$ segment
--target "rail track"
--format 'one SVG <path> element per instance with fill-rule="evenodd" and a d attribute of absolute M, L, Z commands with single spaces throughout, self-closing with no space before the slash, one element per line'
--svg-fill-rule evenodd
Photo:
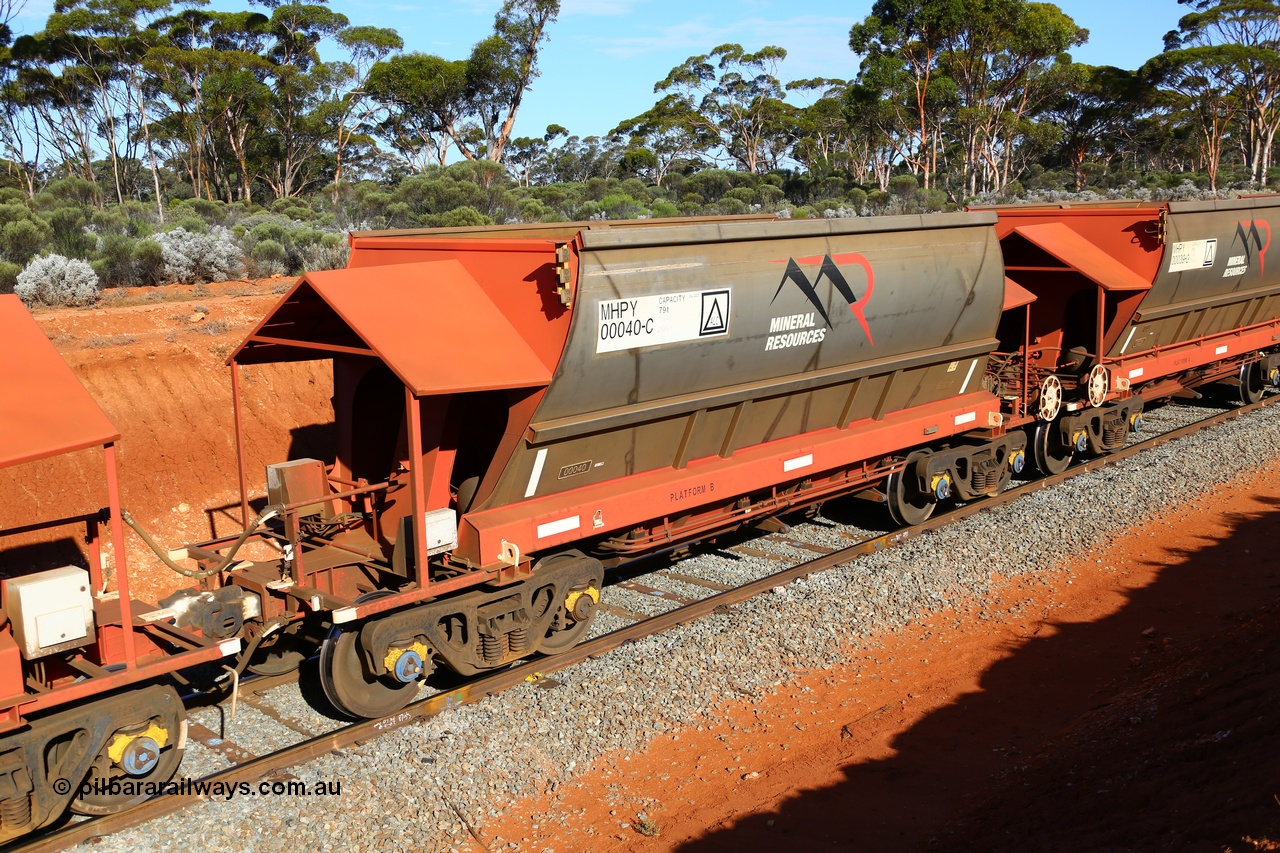
<path fill-rule="evenodd" d="M 918 525 L 871 536 L 836 549 L 799 541 L 780 530 L 765 538 L 817 556 L 741 585 L 730 586 L 681 570 L 678 564 L 653 569 L 646 575 L 624 572 L 610 587 L 674 606 L 652 616 L 608 604 L 604 612 L 629 624 L 586 640 L 556 657 L 533 659 L 420 698 L 389 718 L 357 722 L 315 735 L 274 709 L 261 697 L 268 689 L 296 680 L 296 674 L 258 678 L 241 685 L 238 701 L 305 736 L 301 742 L 258 756 L 198 723 L 193 723 L 188 735 L 232 765 L 199 778 L 202 783 L 236 784 L 264 779 L 334 751 L 356 746 L 395 729 L 413 725 L 446 710 L 475 702 L 524 682 L 540 681 L 550 674 L 632 642 L 694 620 L 805 577 L 846 564 L 857 557 L 890 548 L 928 532 L 1012 502 L 1024 496 L 1118 462 L 1174 440 L 1280 403 L 1280 395 L 1273 394 L 1252 405 L 1231 409 L 1133 443 L 1116 452 L 1079 463 L 1058 474 L 1012 486 L 999 495 L 955 507 Z M 211 797 L 193 790 L 155 798 L 117 814 L 75 821 L 51 832 L 4 849 L 8 851 L 56 851 L 197 805 Z M 686 588 L 706 589 L 707 596 L 693 600 L 636 578 L 672 580 Z M 780 560 L 787 559 L 748 544 L 733 544 L 728 550 Z"/>

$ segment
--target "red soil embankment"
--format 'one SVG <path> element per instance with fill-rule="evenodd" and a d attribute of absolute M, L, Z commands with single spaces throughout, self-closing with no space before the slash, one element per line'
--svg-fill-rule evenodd
<path fill-rule="evenodd" d="M 240 283 L 133 290 L 106 308 L 56 310 L 38 313 L 36 320 L 123 435 L 118 445 L 122 504 L 164 545 L 172 547 L 238 529 L 239 509 L 230 373 L 224 359 L 281 297 L 279 282 Z M 244 368 L 241 376 L 246 438 L 246 475 L 251 496 L 264 492 L 263 465 L 293 456 L 324 453 L 324 434 L 332 420 L 330 370 L 327 361 Z M 107 504 L 102 452 L 90 449 L 0 471 L 0 485 L 7 497 L 0 506 L 0 527 L 14 527 L 34 521 L 90 511 Z M 81 540 L 81 526 L 0 543 L 0 565 L 9 575 L 66 563 L 74 554 L 67 539 Z M 162 566 L 131 531 L 126 533 L 134 596 L 152 600 L 188 583 Z M 36 541 L 59 542 L 55 547 L 30 547 Z"/>

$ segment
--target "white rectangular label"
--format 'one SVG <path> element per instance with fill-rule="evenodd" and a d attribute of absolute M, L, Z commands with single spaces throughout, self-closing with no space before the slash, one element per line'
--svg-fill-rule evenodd
<path fill-rule="evenodd" d="M 538 525 L 537 530 L 537 537 L 541 539 L 580 528 L 580 517 L 574 516 Z"/>
<path fill-rule="evenodd" d="M 1144 375 L 1144 368 L 1136 368 L 1129 371 L 1128 376 L 1129 380 L 1130 379 L 1138 378 Z"/>
<path fill-rule="evenodd" d="M 730 313 L 730 289 L 719 289 L 634 297 L 601 301 L 597 307 L 597 354 L 715 337 L 728 336 Z"/>
<path fill-rule="evenodd" d="M 1228 350 L 1228 345 L 1220 345 L 1215 350 L 1215 354 L 1220 355 L 1225 354 Z"/>
<path fill-rule="evenodd" d="M 964 414 L 955 416 L 954 421 L 954 425 L 957 426 L 976 421 L 976 412 L 969 412 Z"/>
<path fill-rule="evenodd" d="M 1192 269 L 1211 268 L 1215 263 L 1217 239 L 1207 239 L 1191 241 L 1177 242 L 1170 247 L 1170 264 L 1168 268 L 1169 272 Z"/>
<path fill-rule="evenodd" d="M 813 457 L 811 453 L 806 455 L 788 460 L 783 462 L 784 472 L 789 472 L 797 469 L 811 466 L 813 463 Z"/>

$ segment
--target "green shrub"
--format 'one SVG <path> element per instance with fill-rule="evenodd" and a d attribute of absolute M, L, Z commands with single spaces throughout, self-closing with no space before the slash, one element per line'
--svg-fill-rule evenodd
<path fill-rule="evenodd" d="M 287 272 L 287 253 L 284 245 L 274 240 L 264 239 L 259 241 L 254 245 L 250 256 L 254 274 L 261 277 L 283 274 Z"/>
<path fill-rule="evenodd" d="M 220 224 L 227 215 L 227 206 L 225 202 L 199 198 L 191 198 L 183 201 L 178 205 L 173 205 L 173 210 L 183 216 L 193 215 L 213 224 Z"/>
<path fill-rule="evenodd" d="M 910 198 L 920 187 L 914 175 L 898 175 L 891 178 L 889 184 L 889 191 L 895 196 L 902 198 Z"/>
<path fill-rule="evenodd" d="M 107 234 L 101 239 L 98 259 L 94 261 L 93 266 L 103 286 L 122 286 L 136 284 L 136 273 L 134 261 L 134 249 L 136 241 L 124 234 Z"/>
<path fill-rule="evenodd" d="M 160 243 L 152 239 L 141 239 L 133 246 L 134 273 L 138 284 L 148 286 L 159 284 L 164 280 L 165 268 L 163 253 L 163 248 Z"/>
<path fill-rule="evenodd" d="M 295 228 L 285 232 L 284 237 L 284 241 L 288 246 L 299 248 L 319 243 L 322 237 L 322 233 L 314 229 L 306 228 Z"/>
<path fill-rule="evenodd" d="M 99 200 L 99 194 L 96 186 L 91 182 L 83 178 L 70 176 L 49 183 L 37 197 L 38 201 L 48 201 L 50 207 L 59 206 L 59 202 L 69 202 L 78 207 L 85 207 L 96 206 Z"/>
<path fill-rule="evenodd" d="M 615 192 L 606 195 L 599 201 L 599 207 L 608 219 L 633 219 L 645 209 L 640 202 L 625 193 Z"/>
<path fill-rule="evenodd" d="M 536 198 L 525 198 L 519 202 L 518 209 L 518 215 L 521 220 L 527 222 L 536 222 L 541 220 L 545 216 L 551 213 L 551 209 Z"/>
<path fill-rule="evenodd" d="M 0 205 L 0 226 L 8 224 L 12 222 L 23 220 L 32 220 L 36 217 L 25 204 L 18 202 L 7 202 Z"/>
<path fill-rule="evenodd" d="M 73 207 L 59 207 L 40 214 L 52 231 L 48 245 L 61 255 L 68 257 L 86 257 L 96 245 L 96 236 L 86 232 L 84 209 Z"/>
<path fill-rule="evenodd" d="M 208 232 L 209 228 L 209 224 L 203 219 L 197 216 L 191 216 L 183 216 L 174 221 L 167 224 L 165 231 L 171 231 L 179 229 L 192 234 L 204 234 Z"/>
<path fill-rule="evenodd" d="M 747 205 L 739 199 L 731 196 L 726 196 L 716 203 L 716 208 L 719 213 L 726 215 L 740 215 L 748 212 Z"/>
<path fill-rule="evenodd" d="M 88 224 L 100 234 L 111 233 L 124 233 L 127 226 L 127 219 L 118 206 L 104 210 L 91 210 Z"/>
<path fill-rule="evenodd" d="M 6 294 L 13 293 L 17 284 L 17 276 L 22 270 L 22 265 L 6 261 L 0 261 L 0 294 Z"/>
<path fill-rule="evenodd" d="M 472 207 L 464 206 L 445 212 L 440 218 L 440 225 L 444 227 L 455 227 L 470 226 L 493 225 L 493 220 Z"/>
<path fill-rule="evenodd" d="M 32 219 L 20 219 L 6 223 L 0 230 L 0 250 L 7 261 L 24 266 L 42 250 L 53 236 L 53 229 L 42 220 Z"/>

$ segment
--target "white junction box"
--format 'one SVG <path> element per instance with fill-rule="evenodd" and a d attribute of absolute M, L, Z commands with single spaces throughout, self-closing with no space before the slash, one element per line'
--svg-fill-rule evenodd
<path fill-rule="evenodd" d="M 425 512 L 425 534 L 427 554 L 430 556 L 457 548 L 457 516 L 453 509 L 437 509 Z"/>
<path fill-rule="evenodd" d="M 69 649 L 86 645 L 94 640 L 93 602 L 88 571 L 72 566 L 67 566 L 4 581 L 8 613 L 13 624 L 15 639 L 25 659 L 33 659 Z"/>

